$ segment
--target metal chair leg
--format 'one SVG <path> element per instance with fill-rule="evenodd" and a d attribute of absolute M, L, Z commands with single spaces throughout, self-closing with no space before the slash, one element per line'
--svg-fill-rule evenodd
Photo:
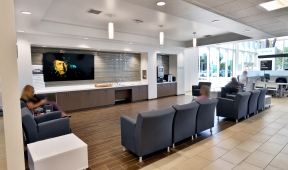
<path fill-rule="evenodd" d="M 197 138 L 197 134 L 195 134 L 195 138 Z"/>
<path fill-rule="evenodd" d="M 167 152 L 170 152 L 170 147 L 167 147 Z"/>
<path fill-rule="evenodd" d="M 139 157 L 139 162 L 142 162 L 142 157 Z"/>
<path fill-rule="evenodd" d="M 192 135 L 191 140 L 193 140 L 194 139 Z"/>
<path fill-rule="evenodd" d="M 212 133 L 212 128 L 210 128 L 210 132 Z"/>
<path fill-rule="evenodd" d="M 123 147 L 123 151 L 126 151 L 126 149 L 127 148 Z"/>
<path fill-rule="evenodd" d="M 173 143 L 172 147 L 175 148 L 175 144 Z"/>
<path fill-rule="evenodd" d="M 238 119 L 236 119 L 236 123 L 238 123 Z"/>

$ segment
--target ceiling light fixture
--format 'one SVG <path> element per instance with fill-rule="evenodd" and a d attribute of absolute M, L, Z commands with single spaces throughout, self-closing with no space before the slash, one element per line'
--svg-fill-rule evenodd
<path fill-rule="evenodd" d="M 216 23 L 221 21 L 220 20 L 213 20 L 212 23 Z"/>
<path fill-rule="evenodd" d="M 275 0 L 268 2 L 260 4 L 259 4 L 260 6 L 268 11 L 270 11 L 286 7 L 288 6 L 288 0 Z"/>
<path fill-rule="evenodd" d="M 27 11 L 23 11 L 20 13 L 28 15 L 33 14 L 31 12 Z"/>
<path fill-rule="evenodd" d="M 161 46 L 164 45 L 164 32 L 162 31 L 163 25 L 160 25 L 161 29 L 160 36 L 159 34 L 160 44 Z"/>
<path fill-rule="evenodd" d="M 111 18 L 114 16 L 110 14 L 109 17 L 110 15 L 110 21 L 108 25 L 109 39 L 114 39 L 114 25 L 111 21 Z"/>
<path fill-rule="evenodd" d="M 157 1 L 157 6 L 164 6 L 166 3 L 162 1 L 158 2 Z"/>
<path fill-rule="evenodd" d="M 25 31 L 21 30 L 18 30 L 19 33 L 23 33 Z"/>
<path fill-rule="evenodd" d="M 85 37 L 82 39 L 90 39 L 86 37 Z"/>
<path fill-rule="evenodd" d="M 193 47 L 195 48 L 197 45 L 197 40 L 195 36 L 196 32 L 193 32 L 194 36 L 193 41 Z"/>

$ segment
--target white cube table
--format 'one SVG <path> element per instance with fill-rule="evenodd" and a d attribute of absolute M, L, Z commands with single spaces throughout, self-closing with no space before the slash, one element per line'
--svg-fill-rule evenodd
<path fill-rule="evenodd" d="M 271 104 L 271 99 L 272 97 L 268 95 L 265 95 L 265 106 L 269 106 L 269 109 Z"/>
<path fill-rule="evenodd" d="M 28 151 L 28 161 L 30 170 L 82 170 L 88 168 L 88 153 L 87 144 L 85 143 L 73 134 L 66 135 L 41 141 L 33 143 L 27 145 Z"/>

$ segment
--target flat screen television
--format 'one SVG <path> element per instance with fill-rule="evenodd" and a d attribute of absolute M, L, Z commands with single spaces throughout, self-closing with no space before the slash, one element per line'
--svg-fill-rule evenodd
<path fill-rule="evenodd" d="M 94 78 L 94 55 L 84 54 L 79 54 L 59 53 L 44 53 L 43 56 L 43 68 L 44 80 L 45 82 L 58 81 L 84 80 L 93 80 Z"/>
<path fill-rule="evenodd" d="M 272 70 L 272 60 L 264 60 L 260 62 L 260 70 Z"/>

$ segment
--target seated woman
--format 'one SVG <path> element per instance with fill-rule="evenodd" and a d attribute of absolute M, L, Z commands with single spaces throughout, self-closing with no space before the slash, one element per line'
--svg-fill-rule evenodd
<path fill-rule="evenodd" d="M 200 94 L 202 95 L 198 97 L 194 100 L 192 100 L 198 102 L 199 101 L 208 100 L 210 97 L 210 87 L 206 85 L 202 85 L 200 89 Z"/>
<path fill-rule="evenodd" d="M 44 105 L 52 105 L 54 111 L 62 111 L 62 117 L 70 117 L 72 116 L 68 115 L 60 109 L 60 107 L 55 102 L 49 101 L 46 99 L 41 99 L 34 94 L 34 87 L 30 85 L 27 85 L 23 88 L 22 93 L 20 100 L 24 101 L 29 109 L 36 110 L 34 109 L 39 110 L 38 108 L 39 108 Z M 40 114 L 42 114 L 41 112 Z"/>

